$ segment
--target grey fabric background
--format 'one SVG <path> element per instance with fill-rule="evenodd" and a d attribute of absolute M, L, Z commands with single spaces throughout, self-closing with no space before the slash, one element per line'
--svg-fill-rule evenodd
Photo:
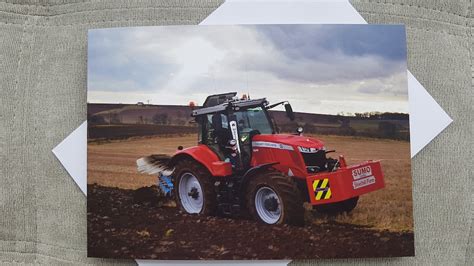
<path fill-rule="evenodd" d="M 60 265 L 67 264 L 131 264 L 135 262 L 86 258 L 86 199 L 50 150 L 86 119 L 86 61 L 87 29 L 94 28 L 148 25 L 197 24 L 220 5 L 221 1 L 98 1 L 27 0 L 0 2 L 0 193 L 0 264 L 28 263 Z M 469 265 L 474 261 L 474 237 L 472 231 L 474 208 L 472 160 L 473 136 L 473 110 L 472 3 L 468 1 L 416 1 L 388 0 L 384 1 L 354 1 L 353 6 L 371 23 L 402 23 L 407 25 L 409 67 L 412 72 L 454 120 L 453 124 L 416 156 L 413 161 L 415 226 L 416 230 L 416 257 L 408 258 L 308 261 L 294 262 L 294 265 L 313 264 L 410 264 Z"/>

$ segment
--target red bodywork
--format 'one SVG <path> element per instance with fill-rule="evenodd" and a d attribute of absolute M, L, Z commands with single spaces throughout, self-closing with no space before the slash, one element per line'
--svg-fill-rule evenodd
<path fill-rule="evenodd" d="M 384 188 L 384 180 L 381 166 L 379 161 L 369 161 L 359 164 L 341 168 L 336 171 L 307 176 L 306 180 L 311 205 L 322 204 L 341 201 L 348 199 L 380 189 Z M 362 175 L 356 175 L 356 173 L 362 173 Z"/>
<path fill-rule="evenodd" d="M 200 145 L 181 150 L 175 153 L 174 158 L 176 158 L 179 156 L 189 156 L 199 162 L 206 167 L 213 176 L 221 177 L 226 176 L 232 175 L 232 168 L 231 163 L 221 161 L 217 155 L 210 148 L 205 145 L 199 144 Z"/>
<path fill-rule="evenodd" d="M 307 186 L 309 195 L 310 203 L 314 205 L 341 201 L 384 188 L 384 178 L 379 161 L 367 161 L 356 165 L 346 166 L 345 161 L 342 157 L 340 159 L 341 165 L 338 170 L 331 172 L 323 172 L 315 174 L 310 174 L 307 172 L 303 157 L 299 147 L 307 148 L 324 149 L 324 143 L 317 139 L 303 136 L 278 134 L 265 134 L 253 136 L 252 147 L 251 167 L 269 163 L 279 162 L 272 166 L 283 173 L 298 179 L 304 180 Z M 200 145 L 179 151 L 174 156 L 183 155 L 190 156 L 208 168 L 211 174 L 216 177 L 223 176 L 227 176 L 232 174 L 232 168 L 230 163 L 220 161 L 217 155 L 205 145 Z"/>

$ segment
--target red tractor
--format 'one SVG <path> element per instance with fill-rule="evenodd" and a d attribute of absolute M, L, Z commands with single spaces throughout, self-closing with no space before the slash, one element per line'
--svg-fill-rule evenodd
<path fill-rule="evenodd" d="M 299 225 L 304 223 L 304 202 L 310 203 L 319 212 L 328 213 L 349 212 L 355 208 L 360 195 L 384 188 L 384 179 L 379 161 L 368 161 L 355 165 L 347 166 L 342 155 L 337 159 L 329 158 L 327 154 L 335 151 L 327 150 L 322 141 L 314 138 L 303 136 L 301 127 L 293 134 L 279 134 L 268 110 L 279 105 L 283 104 L 289 119 L 294 120 L 294 114 L 291 105 L 286 101 L 270 105 L 265 98 L 257 99 L 237 98 L 235 92 L 208 96 L 202 107 L 193 110 L 191 115 L 199 125 L 198 145 L 184 149 L 180 147 L 172 157 L 161 155 L 154 155 L 142 158 L 137 161 L 139 171 L 159 175 L 159 184 L 164 191 L 175 195 L 182 210 L 188 213 L 212 215 L 218 212 L 231 215 L 240 214 L 244 209 L 255 219 L 268 224 L 278 224 L 285 223 Z"/>

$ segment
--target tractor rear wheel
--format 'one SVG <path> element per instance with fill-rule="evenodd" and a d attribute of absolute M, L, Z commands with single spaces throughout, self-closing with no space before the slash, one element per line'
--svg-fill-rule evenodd
<path fill-rule="evenodd" d="M 197 162 L 189 159 L 184 159 L 177 163 L 173 174 L 174 178 L 174 186 L 176 190 L 176 195 L 178 203 L 181 209 L 187 213 L 196 214 L 211 215 L 215 213 L 216 207 L 216 195 L 213 182 L 212 181 L 212 176 L 207 169 Z"/>
<path fill-rule="evenodd" d="M 277 171 L 270 171 L 254 177 L 250 180 L 247 188 L 246 199 L 249 212 L 253 218 L 267 224 L 281 224 L 304 225 L 304 216 L 303 201 L 299 190 L 295 182 L 289 177 Z"/>
<path fill-rule="evenodd" d="M 318 212 L 326 214 L 337 214 L 345 212 L 350 213 L 357 205 L 359 197 L 355 197 L 340 202 L 318 205 L 313 208 Z"/>

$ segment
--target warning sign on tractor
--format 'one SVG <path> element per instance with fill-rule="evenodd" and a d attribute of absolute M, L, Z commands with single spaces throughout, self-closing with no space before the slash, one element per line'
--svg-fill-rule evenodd
<path fill-rule="evenodd" d="M 314 195 L 316 200 L 323 200 L 330 199 L 331 197 L 331 190 L 329 184 L 329 179 L 327 178 L 324 179 L 316 180 L 313 181 L 313 185 Z"/>

